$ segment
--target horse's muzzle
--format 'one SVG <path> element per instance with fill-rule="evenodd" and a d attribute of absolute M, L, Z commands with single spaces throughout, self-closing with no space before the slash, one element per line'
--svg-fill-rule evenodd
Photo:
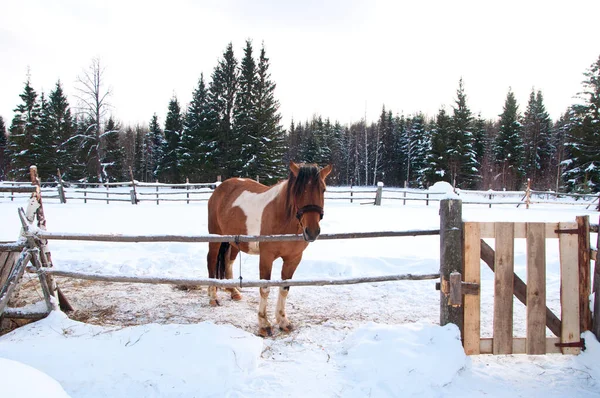
<path fill-rule="evenodd" d="M 311 230 L 308 228 L 304 228 L 303 231 L 303 236 L 305 241 L 309 242 L 313 242 L 317 239 L 320 234 L 320 228 L 316 228 L 315 230 Z"/>

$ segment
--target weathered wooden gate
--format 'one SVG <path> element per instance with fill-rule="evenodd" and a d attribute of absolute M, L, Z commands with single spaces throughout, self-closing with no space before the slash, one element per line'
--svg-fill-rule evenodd
<path fill-rule="evenodd" d="M 581 347 L 580 332 L 591 329 L 591 314 L 588 302 L 591 290 L 590 275 L 590 261 L 589 222 L 588 217 L 577 217 L 577 223 L 484 223 L 468 222 L 464 224 L 464 273 L 466 282 L 480 283 L 480 259 L 484 259 L 494 271 L 494 307 L 493 338 L 480 339 L 480 295 L 466 295 L 464 302 L 464 346 L 467 354 L 491 353 L 498 354 L 525 353 L 530 354 L 561 353 L 578 354 Z M 546 306 L 546 243 L 552 244 L 549 239 L 558 240 L 560 259 L 560 296 L 561 308 L 560 321 Z M 527 315 L 526 338 L 513 338 L 513 294 L 521 299 L 526 306 Z M 514 239 L 525 239 L 527 250 L 527 286 L 514 274 Z M 495 238 L 495 253 L 482 255 L 482 246 L 488 252 L 483 238 Z M 546 324 L 557 337 L 546 338 Z"/>
<path fill-rule="evenodd" d="M 465 352 L 470 355 L 479 354 L 540 354 L 553 353 L 578 354 L 585 344 L 580 337 L 581 332 L 592 329 L 592 314 L 589 304 L 591 289 L 591 259 L 596 259 L 597 251 L 590 248 L 590 225 L 588 216 L 576 217 L 576 222 L 546 223 L 504 222 L 462 222 L 460 201 L 449 200 L 441 209 L 441 297 L 441 324 L 452 322 L 458 325 L 461 330 Z M 558 244 L 560 261 L 560 314 L 556 315 L 546 306 L 546 244 Z M 481 338 L 481 260 L 487 264 L 494 273 L 493 312 L 493 334 L 491 338 Z M 513 295 L 526 306 L 526 336 L 513 337 Z M 514 273 L 514 255 L 515 239 L 526 239 L 526 283 Z M 492 248 L 483 239 L 494 239 L 496 247 Z M 546 338 L 546 326 L 556 336 Z M 463 250 L 455 250 L 458 245 Z"/>

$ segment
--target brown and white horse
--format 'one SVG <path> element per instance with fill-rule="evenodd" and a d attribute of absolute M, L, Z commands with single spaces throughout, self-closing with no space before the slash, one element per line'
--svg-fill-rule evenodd
<path fill-rule="evenodd" d="M 280 257 L 283 261 L 281 280 L 291 279 L 309 242 L 316 240 L 320 233 L 319 223 L 323 216 L 325 181 L 332 169 L 331 165 L 319 170 L 316 165 L 301 165 L 291 162 L 289 178 L 269 188 L 251 179 L 235 178 L 226 180 L 215 189 L 208 202 L 208 229 L 210 234 L 233 235 L 265 235 L 302 233 L 305 241 L 236 243 L 209 243 L 207 261 L 209 278 L 232 279 L 232 265 L 239 251 L 260 256 L 260 279 L 270 281 L 273 261 Z M 263 336 L 272 335 L 272 327 L 267 316 L 267 304 L 270 288 L 260 288 L 260 302 L 258 314 L 259 334 Z M 276 312 L 276 322 L 282 331 L 290 331 L 292 326 L 286 315 L 285 304 L 290 287 L 281 287 L 279 291 Z M 208 292 L 211 306 L 219 305 L 216 287 L 209 287 Z M 241 295 L 236 288 L 228 289 L 233 300 L 241 300 Z"/>

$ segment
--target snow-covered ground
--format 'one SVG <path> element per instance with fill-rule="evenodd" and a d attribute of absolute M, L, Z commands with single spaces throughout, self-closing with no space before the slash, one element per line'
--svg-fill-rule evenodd
<path fill-rule="evenodd" d="M 600 396 L 600 346 L 591 333 L 585 333 L 587 350 L 578 356 L 546 355 L 464 356 L 457 329 L 452 325 L 439 327 L 439 292 L 434 290 L 435 281 L 409 281 L 358 285 L 292 288 L 288 300 L 288 316 L 297 328 L 289 334 L 278 332 L 270 339 L 256 337 L 258 288 L 242 288 L 243 301 L 234 303 L 221 292 L 223 306 L 216 308 L 209 307 L 206 289 L 183 291 L 170 286 L 98 283 L 59 279 L 59 284 L 75 306 L 83 323 L 56 312 L 46 319 L 28 325 L 0 337 L 0 375 L 9 379 L 16 396 L 34 396 L 37 388 L 46 387 L 45 396 L 100 397 L 308 396 L 341 397 L 417 396 L 421 397 L 470 396 L 583 397 Z M 410 273 L 436 273 L 439 269 L 439 237 L 423 237 L 320 241 L 310 244 L 293 279 L 350 277 Z M 45 203 L 49 231 L 60 232 L 148 234 L 207 234 L 206 203 L 179 204 L 77 203 Z M 206 244 L 174 243 L 139 244 L 50 241 L 55 268 L 124 275 L 158 275 L 178 277 L 206 277 Z M 439 228 L 438 203 L 386 201 L 380 206 L 328 200 L 321 229 L 325 233 Z M 575 216 L 589 214 L 592 223 L 597 223 L 599 213 L 574 206 L 540 205 L 528 210 L 510 205 L 468 205 L 463 207 L 463 219 L 477 221 L 573 221 Z M 549 240 L 547 251 L 547 274 L 548 306 L 560 315 L 558 245 Z M 20 228 L 16 208 L 26 202 L 0 202 L 0 241 L 15 240 Z M 482 264 L 482 335 L 491 336 L 493 274 Z M 234 278 L 258 279 L 258 257 L 243 255 L 234 268 Z M 525 336 L 525 310 L 521 302 L 515 301 L 515 336 Z M 515 248 L 515 271 L 525 280 L 525 244 L 518 242 Z M 272 318 L 278 291 L 271 289 L 270 314 Z M 278 278 L 282 263 L 275 263 L 273 276 Z"/>

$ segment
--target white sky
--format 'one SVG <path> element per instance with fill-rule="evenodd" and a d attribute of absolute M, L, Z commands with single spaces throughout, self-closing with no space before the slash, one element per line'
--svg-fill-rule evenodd
<path fill-rule="evenodd" d="M 99 57 L 106 68 L 105 81 L 112 90 L 113 115 L 125 123 L 147 123 L 155 111 L 164 122 L 169 100 L 174 92 L 182 105 L 187 106 L 202 71 L 208 79 L 230 40 L 239 61 L 247 38 L 252 38 L 256 56 L 264 40 L 285 128 L 293 119 L 304 121 L 316 113 L 344 123 L 360 120 L 366 113 L 368 122 L 377 120 L 383 104 L 395 113 L 411 114 L 420 110 L 433 117 L 443 104 L 448 110 L 453 104 L 459 79 L 463 76 L 469 106 L 473 112 L 495 119 L 501 112 L 509 86 L 515 92 L 521 111 L 525 110 L 532 87 L 542 90 L 547 108 L 554 120 L 566 110 L 582 87 L 583 73 L 600 55 L 600 45 L 597 18 L 600 13 L 600 0 L 546 1 L 458 1 L 308 0 L 291 2 L 271 0 L 157 1 L 117 0 L 1 0 L 0 5 L 0 113 L 8 127 L 23 88 L 29 66 L 34 89 L 49 93 L 60 78 L 72 106 L 76 105 L 74 90 L 77 75 L 89 66 L 93 57 Z"/>

